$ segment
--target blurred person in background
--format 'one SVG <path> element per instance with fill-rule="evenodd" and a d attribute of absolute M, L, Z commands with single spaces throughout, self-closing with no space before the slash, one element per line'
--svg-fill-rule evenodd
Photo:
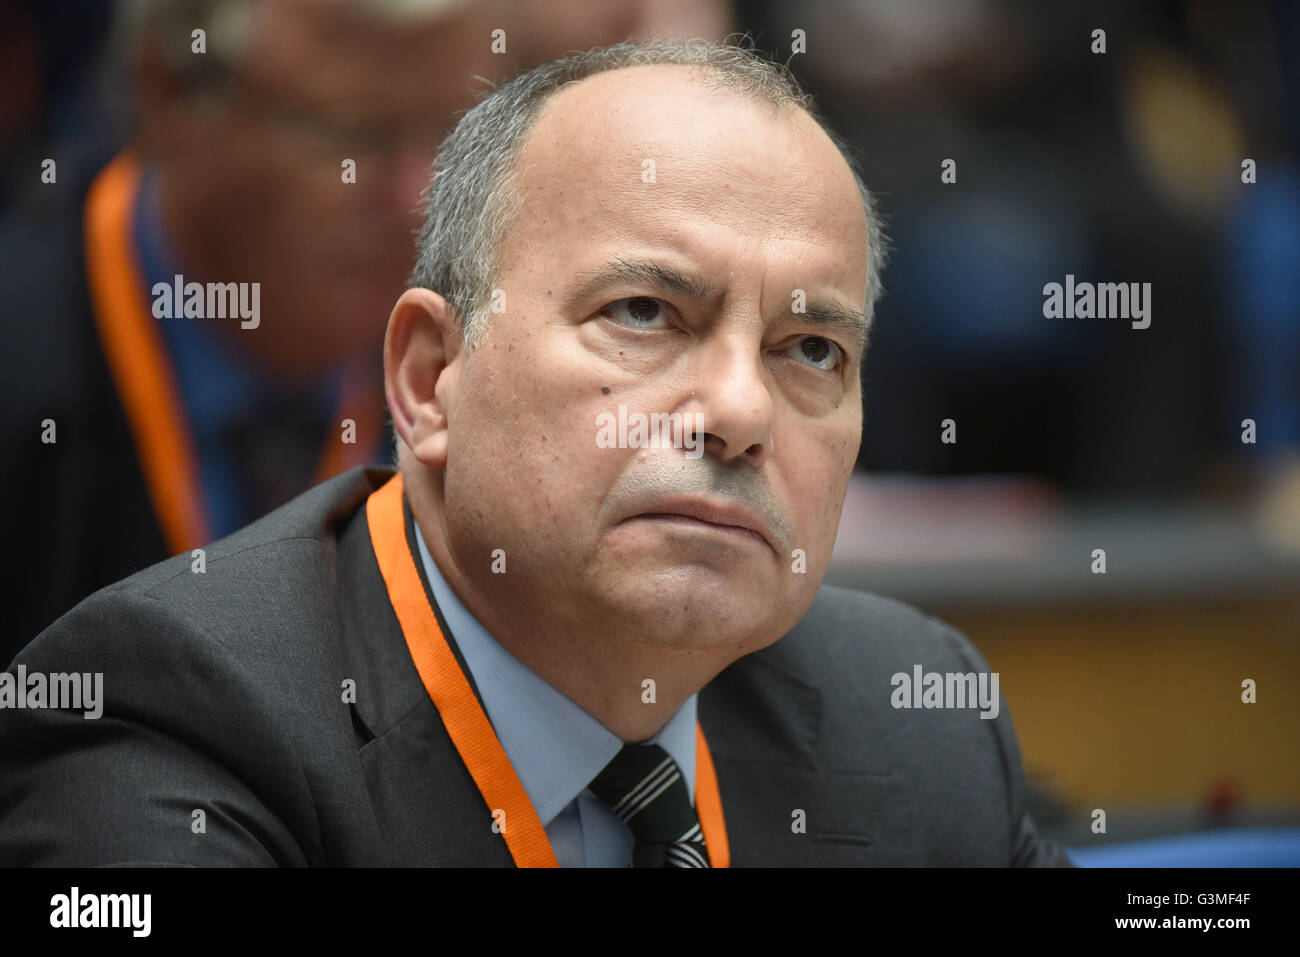
<path fill-rule="evenodd" d="M 739 0 L 738 19 L 801 76 L 864 157 L 893 222 L 899 249 L 866 377 L 866 422 L 860 465 L 872 471 L 954 476 L 981 473 L 1026 473 L 1048 477 L 1072 499 L 1177 501 L 1212 492 L 1215 463 L 1223 457 L 1263 472 L 1300 448 L 1294 411 L 1300 396 L 1295 340 L 1300 324 L 1281 289 L 1294 286 L 1300 213 L 1295 186 L 1297 15 L 1292 5 L 1261 0 L 1228 6 L 1201 3 L 1044 5 L 1020 0 L 860 0 L 845 4 L 814 0 L 795 8 L 769 0 Z M 1144 331 L 1105 321 L 1044 319 L 1042 288 L 1069 275 L 1096 281 L 1151 282 L 1154 322 Z M 1253 410 L 1260 423 L 1259 446 L 1242 446 L 1240 423 Z M 1258 184 L 1243 184 L 1241 163 L 1248 155 L 1260 163 Z M 959 423 L 955 444 L 937 441 L 944 417 Z M 807 52 L 790 56 L 793 30 L 807 33 Z M 1108 34 L 1104 53 L 1094 49 L 1096 28 Z M 953 183 L 940 179 L 946 159 L 954 161 Z"/>
<path fill-rule="evenodd" d="M 419 200 L 437 144 L 482 83 L 565 50 L 654 33 L 713 36 L 729 26 L 726 4 L 612 0 L 598 5 L 487 0 L 239 0 L 149 0 L 120 8 L 118 41 L 132 81 L 125 149 L 106 134 L 100 147 L 53 153 L 34 136 L 39 97 L 16 111 L 5 155 L 53 158 L 53 170 L 27 163 L 31 186 L 15 197 L 0 228 L 0 291 L 3 295 L 4 470 L 0 485 L 9 506 L 3 572 L 10 625 L 0 643 L 4 663 L 50 622 L 95 589 L 166 557 L 198 548 L 276 507 L 311 485 L 359 464 L 388 459 L 379 352 L 389 306 L 409 277 Z M 238 284 L 258 315 L 183 316 L 190 282 L 208 292 L 211 284 Z M 13 19 L 28 26 L 49 20 L 30 11 Z"/>

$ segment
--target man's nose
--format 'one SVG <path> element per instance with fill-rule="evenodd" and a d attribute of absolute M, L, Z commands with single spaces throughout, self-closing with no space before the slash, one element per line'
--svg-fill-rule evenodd
<path fill-rule="evenodd" d="M 704 433 L 705 451 L 726 462 L 745 456 L 756 466 L 772 454 L 774 404 L 769 375 L 758 349 L 742 335 L 728 335 L 700 345 L 693 359 L 698 430 Z"/>

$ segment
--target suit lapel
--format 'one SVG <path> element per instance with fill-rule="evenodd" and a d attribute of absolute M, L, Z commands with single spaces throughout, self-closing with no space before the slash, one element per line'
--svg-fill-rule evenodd
<path fill-rule="evenodd" d="M 805 662 L 820 660 L 809 644 L 818 638 L 810 629 L 797 626 L 790 634 L 766 649 L 740 659 L 714 679 L 699 695 L 700 719 L 714 756 L 734 866 L 862 866 L 905 863 L 916 858 L 914 809 L 906 783 L 895 771 L 829 767 L 827 755 L 835 753 L 822 738 L 827 721 L 824 698 Z"/>
<path fill-rule="evenodd" d="M 909 790 L 896 772 L 827 766 L 823 695 L 805 662 L 817 660 L 813 629 L 798 627 L 775 645 L 741 659 L 717 676 L 699 695 L 699 718 L 714 758 L 734 866 L 821 866 L 907 863 L 920 851 L 907 836 L 919 833 Z M 351 678 L 356 682 L 356 702 L 349 705 L 361 744 L 360 757 L 376 823 L 383 842 L 385 864 L 422 866 L 514 866 L 506 841 L 493 831 L 491 814 L 448 734 L 415 669 L 380 575 L 362 506 L 348 519 L 339 535 L 340 613 Z M 407 539 L 427 597 L 462 669 L 469 673 L 432 595 L 415 547 L 409 506 L 405 510 Z M 382 484 L 393 470 L 366 470 L 370 491 Z"/>
<path fill-rule="evenodd" d="M 419 866 L 513 866 L 513 859 L 502 837 L 493 831 L 491 814 L 446 730 L 419 677 L 387 595 L 370 540 L 364 506 L 350 518 L 339 539 L 340 612 L 350 667 L 356 684 L 356 702 L 350 705 L 361 741 L 360 757 L 377 826 L 385 844 L 387 864 Z"/>

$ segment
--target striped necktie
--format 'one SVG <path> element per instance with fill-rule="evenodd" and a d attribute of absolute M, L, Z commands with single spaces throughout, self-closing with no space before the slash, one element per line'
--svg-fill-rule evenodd
<path fill-rule="evenodd" d="M 710 867 L 704 837 L 679 767 L 667 751 L 657 744 L 627 744 L 591 783 L 590 788 L 631 830 L 635 838 L 633 867 Z"/>

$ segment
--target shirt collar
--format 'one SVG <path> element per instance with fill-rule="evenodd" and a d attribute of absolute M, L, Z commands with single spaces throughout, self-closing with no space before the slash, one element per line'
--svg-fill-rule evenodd
<path fill-rule="evenodd" d="M 507 651 L 460 602 L 434 563 L 417 525 L 416 532 L 419 554 L 439 608 L 478 687 L 486 710 L 502 745 L 544 827 L 586 789 L 592 779 L 616 756 L 625 743 L 569 698 L 557 690 Z M 661 745 L 679 765 L 689 793 L 694 800 L 697 695 L 690 696 L 650 741 Z"/>

